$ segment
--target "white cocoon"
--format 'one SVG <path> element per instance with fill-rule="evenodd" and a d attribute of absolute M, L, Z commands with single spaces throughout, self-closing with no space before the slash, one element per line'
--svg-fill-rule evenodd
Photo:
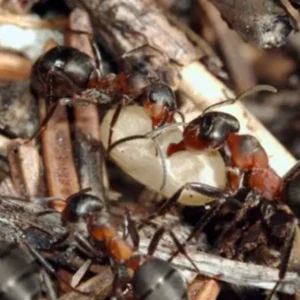
<path fill-rule="evenodd" d="M 166 159 L 167 169 L 167 181 L 165 186 L 161 193 L 166 197 L 170 197 L 181 187 L 186 183 L 191 182 L 201 182 L 215 187 L 224 188 L 226 184 L 226 172 L 224 162 L 220 155 L 217 151 L 180 151 Z M 140 139 L 125 142 L 117 146 L 111 151 L 110 156 L 121 169 L 138 181 L 150 188 L 159 192 L 163 179 L 163 171 L 160 158 L 157 154 L 156 145 L 151 139 Z M 150 119 L 142 107 L 135 105 L 124 107 L 113 129 L 112 142 L 116 141 L 122 138 L 134 135 L 139 135 L 147 133 L 152 130 Z M 166 129 L 158 139 L 161 146 L 164 152 L 170 143 L 180 141 L 182 137 L 182 129 L 178 127 L 171 129 Z M 213 200 L 200 194 L 188 191 L 182 193 L 180 200 L 181 203 L 187 205 L 202 205 Z M 101 126 L 101 134 L 103 142 L 105 148 L 107 148 L 110 124 L 114 109 L 112 109 L 106 115 Z"/>

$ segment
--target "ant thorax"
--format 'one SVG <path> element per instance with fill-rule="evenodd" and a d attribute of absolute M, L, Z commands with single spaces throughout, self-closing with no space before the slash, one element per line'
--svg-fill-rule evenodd
<path fill-rule="evenodd" d="M 127 141 L 118 145 L 110 152 L 110 156 L 115 162 L 120 167 L 131 176 L 148 187 L 159 192 L 163 181 L 163 174 L 162 159 L 159 154 L 157 148 L 158 144 L 161 149 L 165 163 L 167 176 L 165 185 L 161 192 L 166 197 L 172 196 L 179 188 L 188 182 L 201 182 L 215 187 L 224 188 L 226 185 L 226 172 L 224 162 L 220 155 L 217 151 L 181 151 L 177 153 L 169 158 L 166 157 L 166 149 L 170 143 L 182 140 L 182 130 L 179 125 L 175 127 L 163 130 L 161 134 L 154 139 L 148 137 Z M 150 118 L 142 107 L 135 105 L 124 107 L 113 129 L 112 143 L 124 138 L 136 135 L 144 135 L 152 131 L 152 124 Z M 211 198 L 189 191 L 183 193 L 180 202 L 189 205 L 201 205 L 211 201 Z M 110 125 L 114 110 L 112 109 L 105 116 L 101 126 L 101 134 L 104 147 L 108 148 L 108 140 Z"/>

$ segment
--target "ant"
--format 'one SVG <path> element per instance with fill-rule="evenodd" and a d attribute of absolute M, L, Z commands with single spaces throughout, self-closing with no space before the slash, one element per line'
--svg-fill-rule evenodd
<path fill-rule="evenodd" d="M 243 186 L 243 181 L 246 179 L 251 188 L 260 192 L 264 198 L 273 199 L 279 196 L 282 186 L 282 182 L 280 178 L 276 173 L 269 165 L 269 160 L 266 152 L 259 142 L 255 137 L 248 134 L 241 135 L 236 133 L 240 130 L 239 121 L 233 116 L 227 113 L 215 111 L 210 111 L 211 109 L 224 104 L 232 104 L 241 99 L 255 92 L 262 91 L 277 92 L 273 87 L 265 85 L 259 85 L 245 92 L 235 99 L 229 99 L 213 105 L 205 109 L 201 115 L 190 122 L 185 128 L 183 132 L 183 140 L 175 144 L 170 144 L 167 150 L 168 157 L 179 151 L 187 149 L 204 151 L 211 150 L 219 150 L 223 157 L 227 165 L 227 173 L 230 190 L 237 190 Z"/>
<path fill-rule="evenodd" d="M 131 277 L 131 283 L 132 289 L 135 299 L 145 299 L 149 300 L 160 299 L 168 300 L 177 299 L 188 299 L 186 282 L 182 277 L 178 270 L 169 263 L 153 256 L 159 242 L 166 231 L 169 232 L 172 239 L 178 248 L 178 251 L 184 255 L 192 264 L 198 270 L 196 266 L 181 245 L 172 231 L 162 227 L 156 231 L 148 247 L 148 253 L 146 256 L 135 252 L 139 249 L 139 235 L 135 223 L 132 219 L 128 210 L 126 209 L 127 229 L 132 241 L 133 246 L 127 242 L 125 238 L 121 238 L 109 212 L 99 203 L 104 203 L 99 198 L 87 193 L 82 193 L 77 195 L 73 199 L 68 201 L 66 206 L 62 213 L 63 218 L 67 221 L 76 222 L 83 219 L 86 223 L 88 232 L 94 243 L 97 249 L 103 250 L 107 254 L 113 265 L 117 267 L 113 285 L 113 294 L 119 293 L 118 290 L 125 277 L 128 283 L 127 276 Z M 127 271 L 126 277 L 123 272 L 124 266 Z"/>
<path fill-rule="evenodd" d="M 170 87 L 164 83 L 137 72 L 113 74 L 104 75 L 102 69 L 100 52 L 94 46 L 99 66 L 97 69 L 92 58 L 86 54 L 75 48 L 67 46 L 57 46 L 39 57 L 33 66 L 31 76 L 31 84 L 34 92 L 41 96 L 46 96 L 48 112 L 40 127 L 30 139 L 31 140 L 37 137 L 45 126 L 54 113 L 58 103 L 66 105 L 76 105 L 94 103 L 107 103 L 120 98 L 129 103 L 134 100 L 142 102 L 152 121 L 153 129 L 160 126 L 174 121 L 174 115 L 177 110 L 177 106 L 174 93 Z M 111 123 L 111 127 L 113 127 L 122 108 L 122 104 L 120 104 Z M 112 128 L 109 139 L 109 145 L 111 140 Z"/>
<path fill-rule="evenodd" d="M 268 158 L 266 152 L 257 140 L 252 135 L 240 135 L 236 134 L 240 128 L 239 121 L 232 115 L 227 113 L 216 111 L 209 111 L 212 109 L 227 104 L 233 104 L 254 93 L 262 91 L 276 92 L 276 89 L 268 85 L 259 85 L 246 91 L 234 99 L 228 99 L 210 106 L 205 109 L 202 114 L 187 124 L 183 123 L 168 124 L 154 130 L 146 135 L 126 137 L 115 142 L 110 145 L 107 150 L 109 155 L 113 148 L 122 143 L 131 140 L 139 138 L 152 138 L 167 128 L 175 127 L 184 125 L 183 138 L 179 143 L 174 143 L 170 144 L 167 150 L 167 155 L 170 156 L 179 151 L 187 149 L 205 151 L 221 150 L 227 164 L 229 184 L 232 188 L 242 184 L 242 180 L 245 172 L 249 172 L 249 183 L 252 188 L 258 189 L 262 192 L 265 191 L 266 198 L 273 198 L 275 194 L 280 191 L 280 181 L 279 177 L 269 166 Z M 264 190 L 267 181 L 271 184 L 269 190 Z M 166 180 L 166 169 L 164 166 L 164 183 Z M 256 170 L 264 168 L 264 173 Z"/>

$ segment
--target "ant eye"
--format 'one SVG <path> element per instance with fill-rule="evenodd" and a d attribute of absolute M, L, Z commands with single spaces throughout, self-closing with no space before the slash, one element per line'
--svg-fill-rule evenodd
<path fill-rule="evenodd" d="M 202 120 L 201 129 L 201 133 L 204 135 L 210 135 L 208 134 L 212 131 L 213 127 L 213 117 L 209 115 L 205 116 L 203 116 Z"/>

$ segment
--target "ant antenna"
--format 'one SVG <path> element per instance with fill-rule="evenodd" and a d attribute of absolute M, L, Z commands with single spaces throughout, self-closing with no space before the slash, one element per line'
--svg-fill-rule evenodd
<path fill-rule="evenodd" d="M 104 73 L 103 59 L 102 58 L 101 53 L 98 47 L 98 46 L 95 41 L 92 41 L 91 44 L 93 48 L 96 62 L 96 64 L 98 71 L 99 78 L 103 77 Z"/>
<path fill-rule="evenodd" d="M 208 111 L 214 108 L 224 105 L 228 105 L 233 104 L 238 101 L 240 101 L 249 96 L 256 93 L 264 91 L 269 92 L 276 93 L 277 91 L 277 89 L 272 86 L 268 85 L 258 85 L 248 89 L 235 98 L 230 98 L 220 102 L 213 104 L 209 106 L 203 110 L 202 115 L 203 115 Z"/>

